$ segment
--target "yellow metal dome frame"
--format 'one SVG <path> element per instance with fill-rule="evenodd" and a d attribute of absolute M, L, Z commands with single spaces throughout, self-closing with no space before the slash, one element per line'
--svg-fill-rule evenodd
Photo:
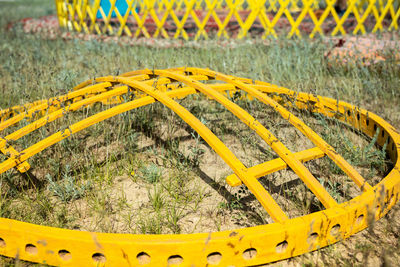
<path fill-rule="evenodd" d="M 27 160 L 38 153 L 64 139 L 95 124 L 117 115 L 158 101 L 173 111 L 197 132 L 235 173 L 227 177 L 228 185 L 235 186 L 245 184 L 272 218 L 275 223 L 228 231 L 207 233 L 167 235 L 148 235 L 101 233 L 79 231 L 37 225 L 0 217 L 0 254 L 29 261 L 64 266 L 128 266 L 180 264 L 184 266 L 229 265 L 243 266 L 260 264 L 292 257 L 338 242 L 366 228 L 369 222 L 367 218 L 371 213 L 376 221 L 386 214 L 398 200 L 400 188 L 400 133 L 392 126 L 377 115 L 344 102 L 325 97 L 294 91 L 264 82 L 226 75 L 208 69 L 192 68 L 177 68 L 162 70 L 137 70 L 117 76 L 100 77 L 84 82 L 65 95 L 10 108 L 0 111 L 0 131 L 17 124 L 25 118 L 42 117 L 4 137 L 0 138 L 0 150 L 9 157 L 0 164 L 0 174 L 16 167 L 21 173 L 31 168 Z M 372 186 L 324 140 L 300 119 L 286 109 L 292 105 L 339 120 L 373 138 L 378 130 L 377 144 L 385 147 L 394 167 L 377 185 Z M 202 94 L 220 103 L 255 132 L 278 154 L 279 158 L 248 168 L 198 119 L 175 100 L 194 94 Z M 257 179 L 284 168 L 291 168 L 320 201 L 326 209 L 296 218 L 289 218 Z M 246 111 L 230 100 L 227 96 L 239 90 L 246 92 L 247 97 L 261 101 L 273 109 L 314 143 L 314 148 L 294 153 Z M 337 203 L 334 199 L 302 163 L 325 156 L 329 157 L 360 189 L 360 195 L 344 203 Z M 115 105 L 69 126 L 19 152 L 9 144 L 14 141 L 69 113 L 98 102 Z M 214 83 L 201 83 L 212 79 Z M 283 97 L 291 101 L 282 101 Z"/>

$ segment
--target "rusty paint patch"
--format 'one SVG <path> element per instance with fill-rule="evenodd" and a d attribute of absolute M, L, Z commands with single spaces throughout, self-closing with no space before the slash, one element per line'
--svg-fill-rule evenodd
<path fill-rule="evenodd" d="M 95 244 L 98 249 L 103 249 L 103 246 L 98 242 L 97 237 L 95 233 L 91 233 L 92 239 L 93 240 Z"/>
<path fill-rule="evenodd" d="M 237 234 L 239 233 L 234 231 L 230 233 L 229 236 L 229 237 L 233 237 L 237 235 L 239 235 Z"/>
<path fill-rule="evenodd" d="M 45 240 L 38 240 L 37 243 L 38 244 L 45 246 L 47 246 L 47 241 Z"/>
<path fill-rule="evenodd" d="M 233 243 L 229 242 L 228 241 L 227 246 L 228 246 L 232 248 L 236 247 L 235 246 Z"/>

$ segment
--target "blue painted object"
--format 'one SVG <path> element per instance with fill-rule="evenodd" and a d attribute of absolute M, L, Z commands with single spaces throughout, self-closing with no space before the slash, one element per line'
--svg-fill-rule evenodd
<path fill-rule="evenodd" d="M 122 17 L 123 16 L 126 14 L 128 7 L 128 3 L 127 5 L 126 0 L 117 0 L 115 6 L 118 10 Z M 106 15 L 107 17 L 109 13 L 111 8 L 111 4 L 109 0 L 102 0 L 100 1 L 100 5 Z M 98 11 L 96 16 L 98 20 L 103 18 L 100 11 Z M 117 16 L 114 10 L 111 15 L 112 18 L 118 17 Z M 136 8 L 136 12 L 138 12 L 138 8 Z"/>

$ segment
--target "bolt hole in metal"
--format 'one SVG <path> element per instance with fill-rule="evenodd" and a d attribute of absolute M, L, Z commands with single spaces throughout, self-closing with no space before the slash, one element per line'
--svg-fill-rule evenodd
<path fill-rule="evenodd" d="M 137 258 L 139 264 L 142 265 L 149 264 L 151 261 L 151 257 L 145 252 L 142 252 L 138 253 L 136 258 Z"/>
<path fill-rule="evenodd" d="M 311 233 L 307 239 L 307 243 L 310 244 L 314 244 L 318 239 L 318 235 L 319 237 L 318 233 L 314 232 L 315 233 Z"/>
<path fill-rule="evenodd" d="M 362 214 L 357 217 L 356 224 L 359 225 L 363 223 L 364 219 L 364 215 Z"/>
<path fill-rule="evenodd" d="M 71 253 L 67 250 L 62 249 L 64 250 L 59 250 L 58 254 L 61 259 L 65 261 L 67 261 L 71 259 L 72 257 Z"/>
<path fill-rule="evenodd" d="M 388 206 L 390 207 L 395 204 L 395 195 L 392 193 L 388 202 Z"/>
<path fill-rule="evenodd" d="M 340 224 L 337 224 L 332 227 L 330 232 L 332 236 L 338 236 L 340 233 L 340 228 L 341 228 Z"/>
<path fill-rule="evenodd" d="M 6 247 L 6 243 L 3 238 L 0 238 L 0 248 L 5 248 Z"/>
<path fill-rule="evenodd" d="M 36 255 L 38 252 L 38 250 L 36 246 L 32 244 L 27 244 L 25 247 L 25 252 L 31 255 Z"/>
<path fill-rule="evenodd" d="M 169 257 L 167 263 L 168 261 L 168 265 L 178 265 L 182 263 L 183 262 L 183 258 L 179 255 L 173 255 Z"/>
<path fill-rule="evenodd" d="M 283 253 L 287 250 L 288 244 L 289 243 L 285 240 L 286 241 L 283 241 L 277 244 L 276 248 L 276 252 L 279 253 Z"/>
<path fill-rule="evenodd" d="M 207 262 L 212 265 L 220 264 L 218 263 L 221 261 L 222 257 L 221 253 L 217 252 L 212 252 L 214 253 L 210 253 L 207 257 Z"/>
<path fill-rule="evenodd" d="M 106 262 L 106 258 L 104 254 L 100 253 L 94 253 L 92 256 L 93 261 L 97 263 L 104 263 Z"/>
<path fill-rule="evenodd" d="M 255 258 L 257 254 L 257 250 L 253 248 L 248 248 L 250 249 L 246 249 L 243 253 L 243 258 L 246 260 L 250 260 Z"/>
<path fill-rule="evenodd" d="M 381 209 L 380 205 L 377 205 L 375 209 L 375 217 L 378 218 L 379 217 L 381 213 Z"/>

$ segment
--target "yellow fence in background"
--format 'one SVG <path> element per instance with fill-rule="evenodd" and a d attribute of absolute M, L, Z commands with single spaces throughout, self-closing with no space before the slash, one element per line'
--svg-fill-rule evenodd
<path fill-rule="evenodd" d="M 286 33 L 288 37 L 308 35 L 312 38 L 317 35 L 363 34 L 370 32 L 397 30 L 400 20 L 400 0 L 343 0 L 344 9 L 338 8 L 340 0 L 193 0 L 56 0 L 59 22 L 61 27 L 80 32 L 102 34 L 150 38 L 154 37 L 194 39 L 214 37 L 221 38 L 243 38 L 247 36 L 260 36 L 264 38 L 270 35 L 276 36 L 280 33 Z"/>

